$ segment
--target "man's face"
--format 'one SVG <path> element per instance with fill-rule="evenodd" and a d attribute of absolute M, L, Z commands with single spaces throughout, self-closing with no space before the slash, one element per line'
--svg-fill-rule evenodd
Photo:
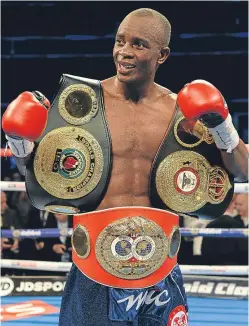
<path fill-rule="evenodd" d="M 7 201 L 7 199 L 6 194 L 3 192 L 1 192 L 1 211 L 3 215 L 8 208 Z"/>
<path fill-rule="evenodd" d="M 137 81 L 144 81 L 149 78 L 154 77 L 158 64 L 158 60 L 160 56 L 161 44 L 159 39 L 154 18 L 131 16 L 130 17 L 126 17 L 119 27 L 117 34 L 113 51 L 113 56 L 117 71 L 117 76 L 120 81 L 126 83 Z"/>
<path fill-rule="evenodd" d="M 246 194 L 238 194 L 235 201 L 235 207 L 237 210 L 239 215 L 243 217 L 247 217 L 248 215 L 248 195 Z"/>

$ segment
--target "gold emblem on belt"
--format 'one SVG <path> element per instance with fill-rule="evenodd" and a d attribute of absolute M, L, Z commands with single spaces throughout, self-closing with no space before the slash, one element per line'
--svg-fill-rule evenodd
<path fill-rule="evenodd" d="M 103 171 L 104 161 L 102 150 L 98 142 L 92 134 L 81 128 L 75 127 L 62 127 L 49 132 L 42 140 L 39 145 L 36 152 L 34 162 L 34 172 L 37 180 L 40 185 L 44 189 L 50 194 L 56 197 L 64 199 L 74 199 L 86 196 L 89 193 L 96 187 L 100 180 Z"/>
<path fill-rule="evenodd" d="M 174 134 L 176 139 L 178 143 L 184 147 L 188 148 L 192 148 L 197 146 L 203 142 L 206 142 L 207 144 L 211 144 L 214 142 L 213 138 L 208 129 L 205 125 L 198 120 L 194 122 L 186 120 L 182 115 L 176 122 L 174 126 Z M 187 142 L 187 138 L 189 138 L 188 143 Z"/>
<path fill-rule="evenodd" d="M 139 216 L 134 216 L 132 217 L 125 217 L 108 225 L 99 235 L 96 242 L 95 249 L 96 257 L 101 266 L 109 273 L 120 278 L 133 280 L 142 278 L 151 274 L 161 266 L 171 251 L 176 254 L 169 244 L 169 239 L 166 235 L 161 227 L 154 222 L 146 218 Z"/>
<path fill-rule="evenodd" d="M 53 213 L 58 213 L 70 215 L 75 215 L 81 212 L 80 211 L 78 208 L 72 206 L 52 205 L 46 205 L 45 208 L 45 210 Z"/>
<path fill-rule="evenodd" d="M 73 231 L 73 235 L 72 233 L 71 240 L 72 246 L 77 255 L 81 258 L 84 259 L 89 256 L 90 250 L 90 237 L 88 232 L 86 228 L 82 225 L 78 224 L 74 230 Z"/>
<path fill-rule="evenodd" d="M 95 91 L 90 87 L 86 85 L 82 84 L 76 84 L 68 86 L 66 89 L 64 89 L 59 98 L 58 106 L 61 116 L 69 123 L 73 125 L 81 125 L 90 122 L 93 117 L 97 114 L 98 110 L 98 102 Z"/>
<path fill-rule="evenodd" d="M 221 203 L 225 198 L 228 192 L 232 188 L 227 173 L 223 169 L 218 166 L 211 167 L 208 161 L 201 155 L 195 152 L 189 151 L 177 151 L 166 157 L 160 164 L 157 170 L 156 177 L 156 185 L 158 193 L 163 202 L 172 210 L 183 213 L 193 212 L 201 208 L 208 202 L 214 204 Z"/>

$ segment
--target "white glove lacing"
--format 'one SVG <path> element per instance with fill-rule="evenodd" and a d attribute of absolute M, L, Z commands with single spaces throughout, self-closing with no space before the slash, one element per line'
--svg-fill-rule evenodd
<path fill-rule="evenodd" d="M 8 143 L 7 143 L 11 151 L 14 156 L 19 158 L 23 158 L 29 155 L 33 150 L 34 146 L 34 142 L 31 142 L 31 141 L 19 138 L 19 139 L 11 137 L 7 135 L 5 135 L 7 140 L 8 140 Z"/>
<path fill-rule="evenodd" d="M 213 137 L 214 141 L 215 141 L 216 145 L 219 149 L 226 150 L 227 153 L 231 153 L 238 145 L 239 143 L 239 137 L 238 133 L 233 124 L 232 119 L 230 113 L 225 120 L 221 124 L 214 128 L 208 128 Z"/>

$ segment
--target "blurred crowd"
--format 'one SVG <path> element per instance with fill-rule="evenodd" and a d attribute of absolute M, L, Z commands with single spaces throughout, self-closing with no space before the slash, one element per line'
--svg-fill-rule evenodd
<path fill-rule="evenodd" d="M 248 237 L 236 237 L 238 238 L 230 237 L 206 237 L 196 236 L 194 237 L 182 237 L 181 246 L 178 257 L 178 262 L 181 264 L 196 265 L 194 264 L 203 265 L 248 265 Z M 231 229 L 248 229 L 248 194 L 244 194 L 234 194 L 231 202 L 224 214 L 219 218 L 211 221 L 209 220 L 197 219 L 186 216 L 180 218 L 180 227 L 197 228 L 208 228 Z"/>
<path fill-rule="evenodd" d="M 222 238 L 194 236 L 196 237 L 187 237 L 182 237 L 181 245 L 178 256 L 178 263 L 190 265 L 248 265 L 248 238 L 232 238 L 228 237 Z M 31 205 L 26 192 L 5 192 L 1 191 L 1 229 L 33 229 L 56 228 L 61 229 L 72 228 L 73 224 L 72 220 L 72 216 L 61 214 L 55 214 L 38 210 Z M 72 262 L 72 250 L 70 237 L 60 236 L 61 237 L 49 238 L 24 239 L 16 238 L 15 239 L 1 237 L 1 258 L 6 259 L 20 259 L 31 260 Z M 235 194 L 230 205 L 224 215 L 214 221 L 193 218 L 188 216 L 180 216 L 180 227 L 199 228 L 248 228 L 248 194 Z M 66 273 L 33 271 L 2 268 L 2 275 L 6 274 L 25 275 L 35 275 L 39 274 L 48 275 L 63 275 Z M 23 181 L 19 173 L 15 172 L 11 177 L 6 177 L 4 181 Z"/>
<path fill-rule="evenodd" d="M 26 192 L 5 192 L 1 191 L 1 218 L 0 222 L 2 230 L 7 229 L 11 230 L 18 229 L 37 229 L 52 228 L 65 229 L 73 227 L 72 217 L 64 214 L 57 214 L 49 213 L 45 211 L 41 211 L 33 207 L 30 203 Z M 22 239 L 18 238 L 13 239 L 1 237 L 1 258 L 6 259 L 20 259 L 31 260 L 72 262 L 72 250 L 70 237 L 60 236 L 61 237 L 47 238 L 40 237 L 35 239 L 27 238 Z M 17 275 L 30 274 L 28 275 L 41 274 L 41 272 L 16 270 L 2 268 L 1 275 L 12 273 Z M 5 179 L 4 181 L 22 181 L 20 176 L 17 172 L 13 174 L 12 178 Z M 43 275 L 48 274 L 54 274 L 58 275 L 58 273 L 46 272 L 42 272 Z M 60 273 L 61 276 L 66 273 Z"/>

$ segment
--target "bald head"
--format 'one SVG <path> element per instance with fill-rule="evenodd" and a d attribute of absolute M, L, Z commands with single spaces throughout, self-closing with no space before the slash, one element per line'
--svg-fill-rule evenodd
<path fill-rule="evenodd" d="M 237 195 L 235 201 L 235 206 L 239 214 L 240 215 L 244 217 L 248 217 L 248 193 L 241 193 Z"/>
<path fill-rule="evenodd" d="M 141 8 L 131 12 L 125 17 L 123 21 L 124 21 L 132 17 L 136 17 L 147 18 L 153 21 L 151 27 L 152 28 L 154 28 L 156 34 L 162 47 L 168 46 L 170 41 L 171 33 L 171 25 L 167 18 L 159 12 L 149 8 Z"/>

